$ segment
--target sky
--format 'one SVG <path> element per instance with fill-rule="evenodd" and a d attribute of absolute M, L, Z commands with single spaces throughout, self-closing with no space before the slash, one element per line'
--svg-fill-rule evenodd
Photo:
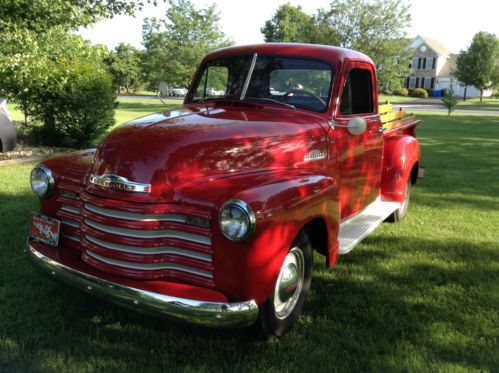
<path fill-rule="evenodd" d="M 480 31 L 485 31 L 493 33 L 499 36 L 499 0 L 475 0 L 471 1 L 455 0 L 405 0 L 411 5 L 412 27 L 407 30 L 410 38 L 418 35 L 431 37 L 440 41 L 452 52 L 456 53 L 468 47 L 474 34 Z M 263 42 L 263 37 L 260 31 L 266 20 L 270 19 L 279 5 L 289 2 L 293 5 L 300 5 L 305 12 L 312 14 L 319 8 L 328 8 L 330 0 L 253 0 L 249 1 L 231 0 L 190 0 L 198 7 L 203 7 L 215 3 L 221 15 L 220 25 L 226 35 L 238 45 L 250 44 Z M 87 29 L 81 29 L 77 32 L 84 38 L 95 44 L 103 44 L 112 49 L 121 42 L 129 43 L 140 48 L 142 40 L 142 22 L 145 17 L 163 17 L 167 8 L 167 4 L 161 4 L 156 7 L 151 5 L 147 6 L 133 17 L 127 16 L 117 16 L 112 19 L 97 23 Z"/>

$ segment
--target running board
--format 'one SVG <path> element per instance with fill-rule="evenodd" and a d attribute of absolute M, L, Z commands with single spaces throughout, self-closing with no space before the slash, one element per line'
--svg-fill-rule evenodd
<path fill-rule="evenodd" d="M 400 203 L 396 202 L 386 202 L 379 198 L 363 210 L 354 216 L 344 221 L 340 224 L 339 235 L 339 254 L 345 254 L 349 252 L 369 234 L 375 230 L 380 224 L 396 210 L 400 207 Z"/>

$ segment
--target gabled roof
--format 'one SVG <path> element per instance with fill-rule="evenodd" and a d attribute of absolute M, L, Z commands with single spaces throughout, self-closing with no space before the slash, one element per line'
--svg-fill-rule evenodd
<path fill-rule="evenodd" d="M 456 69 L 457 65 L 457 59 L 459 55 L 460 54 L 451 54 L 450 53 L 449 58 L 447 58 L 441 70 L 438 75 L 441 76 L 451 76 Z"/>
<path fill-rule="evenodd" d="M 413 45 L 416 40 L 419 39 L 430 48 L 436 52 L 439 56 L 447 56 L 450 54 L 448 49 L 439 41 L 435 39 L 429 37 L 423 36 L 418 35 L 413 41 Z M 415 46 L 416 48 L 421 44 Z"/>

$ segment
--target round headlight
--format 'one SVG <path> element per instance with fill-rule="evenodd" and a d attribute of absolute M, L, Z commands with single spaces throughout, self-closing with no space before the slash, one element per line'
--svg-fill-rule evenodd
<path fill-rule="evenodd" d="M 55 181 L 51 171 L 45 166 L 40 164 L 35 167 L 32 171 L 30 177 L 32 191 L 36 194 L 41 198 L 45 198 L 51 195 L 53 191 L 55 185 Z"/>
<path fill-rule="evenodd" d="M 233 241 L 240 241 L 248 238 L 252 236 L 256 227 L 256 220 L 255 215 L 249 205 L 243 201 L 239 200 L 230 200 L 221 208 L 219 216 L 219 225 L 224 236 Z"/>

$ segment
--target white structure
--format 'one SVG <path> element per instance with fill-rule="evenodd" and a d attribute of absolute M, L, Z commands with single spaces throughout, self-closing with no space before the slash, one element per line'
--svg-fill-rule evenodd
<path fill-rule="evenodd" d="M 473 86 L 466 87 L 456 79 L 453 73 L 456 68 L 458 54 L 451 54 L 446 47 L 438 41 L 427 37 L 418 36 L 411 42 L 410 47 L 413 51 L 410 67 L 412 68 L 411 74 L 407 77 L 405 86 L 409 89 L 418 88 L 424 88 L 436 90 L 453 89 L 456 95 L 463 97 L 466 89 L 466 98 L 480 97 L 480 91 Z M 492 90 L 484 91 L 484 96 L 491 96 Z"/>

